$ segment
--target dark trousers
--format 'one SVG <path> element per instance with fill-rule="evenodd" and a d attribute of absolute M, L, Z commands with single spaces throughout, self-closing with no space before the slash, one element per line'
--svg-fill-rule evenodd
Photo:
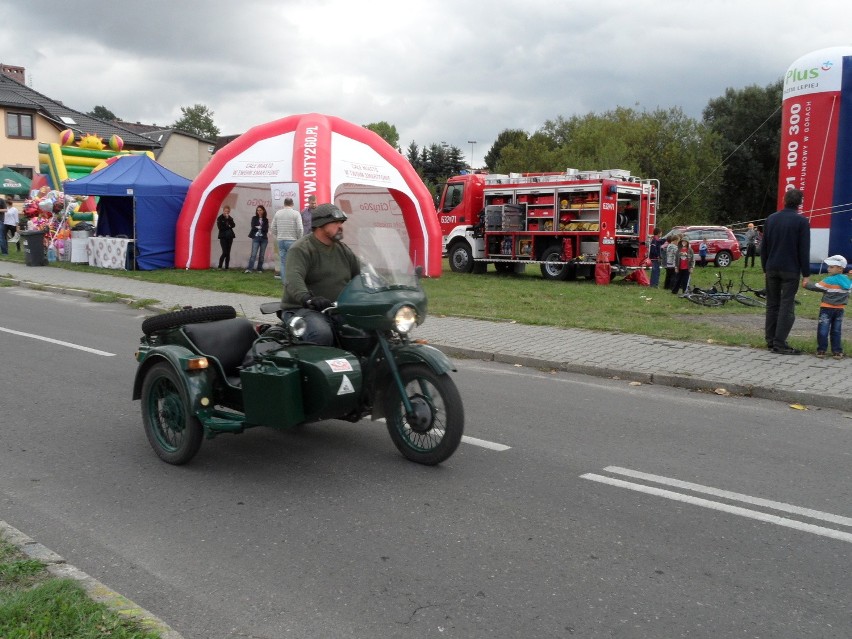
<path fill-rule="evenodd" d="M 776 271 L 767 271 L 765 275 L 766 293 L 765 339 L 768 347 L 784 347 L 795 320 L 795 296 L 799 286 L 800 273 Z"/>
<path fill-rule="evenodd" d="M 751 259 L 751 267 L 755 266 L 756 249 L 755 245 L 747 245 L 744 265 L 747 267 L 749 266 L 749 259 Z"/>
<path fill-rule="evenodd" d="M 676 278 L 676 269 L 673 267 L 666 267 L 666 272 L 664 280 L 664 289 L 670 290 Z"/>
<path fill-rule="evenodd" d="M 231 248 L 233 243 L 233 238 L 219 238 L 220 245 L 222 250 L 222 253 L 219 259 L 218 266 L 221 270 L 224 264 L 224 268 L 229 268 Z"/>
<path fill-rule="evenodd" d="M 660 258 L 652 258 L 651 261 L 650 287 L 657 288 L 659 284 L 660 272 Z"/>
<path fill-rule="evenodd" d="M 689 269 L 678 269 L 676 277 L 672 285 L 672 293 L 677 294 L 679 290 L 682 290 L 685 294 L 687 291 L 690 275 Z"/>

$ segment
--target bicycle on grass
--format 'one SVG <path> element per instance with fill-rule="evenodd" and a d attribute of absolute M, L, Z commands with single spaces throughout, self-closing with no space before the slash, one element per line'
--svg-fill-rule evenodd
<path fill-rule="evenodd" d="M 722 306 L 732 299 L 744 305 L 754 307 L 766 306 L 763 300 L 745 294 L 743 291 L 747 290 L 759 295 L 759 292 L 747 286 L 742 278 L 740 289 L 738 292 L 731 292 L 733 283 L 730 279 L 726 287 L 723 283 L 720 271 L 716 276 L 717 280 L 710 289 L 701 289 L 697 286 L 683 296 L 690 301 L 703 306 L 712 307 Z"/>

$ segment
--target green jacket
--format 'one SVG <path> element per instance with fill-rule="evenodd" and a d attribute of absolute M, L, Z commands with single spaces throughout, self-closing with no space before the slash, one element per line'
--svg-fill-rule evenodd
<path fill-rule="evenodd" d="M 297 240 L 289 249 L 286 255 L 284 289 L 281 305 L 282 309 L 302 308 L 306 299 L 319 296 L 335 301 L 340 293 L 352 278 L 361 273 L 358 259 L 350 248 L 342 242 L 336 242 L 328 246 L 319 241 L 311 233 Z"/>

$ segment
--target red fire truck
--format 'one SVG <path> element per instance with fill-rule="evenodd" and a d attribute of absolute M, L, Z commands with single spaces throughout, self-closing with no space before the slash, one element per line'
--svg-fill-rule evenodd
<path fill-rule="evenodd" d="M 513 272 L 528 264 L 539 264 L 544 279 L 562 280 L 594 276 L 596 262 L 608 262 L 614 275 L 640 266 L 647 256 L 647 241 L 651 238 L 656 219 L 659 184 L 658 180 L 637 178 L 625 170 L 583 171 L 569 169 L 563 173 L 466 174 L 449 178 L 444 188 L 438 208 L 445 249 L 452 271 L 483 273 L 491 262 L 499 272 Z"/>

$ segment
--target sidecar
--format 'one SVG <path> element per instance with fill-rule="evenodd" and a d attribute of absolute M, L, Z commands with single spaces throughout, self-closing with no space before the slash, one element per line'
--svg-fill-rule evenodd
<path fill-rule="evenodd" d="M 240 316 L 229 305 L 185 309 L 148 318 L 142 324 L 143 336 L 136 354 L 138 366 L 133 389 L 133 399 L 140 399 L 146 436 L 159 457 L 168 463 L 181 464 L 188 462 L 199 450 L 203 437 L 211 438 L 223 433 L 238 433 L 255 426 L 286 428 L 307 422 L 330 418 L 357 419 L 364 415 L 361 366 L 357 357 L 346 350 L 310 344 L 288 344 L 261 333 L 261 327 Z"/>

